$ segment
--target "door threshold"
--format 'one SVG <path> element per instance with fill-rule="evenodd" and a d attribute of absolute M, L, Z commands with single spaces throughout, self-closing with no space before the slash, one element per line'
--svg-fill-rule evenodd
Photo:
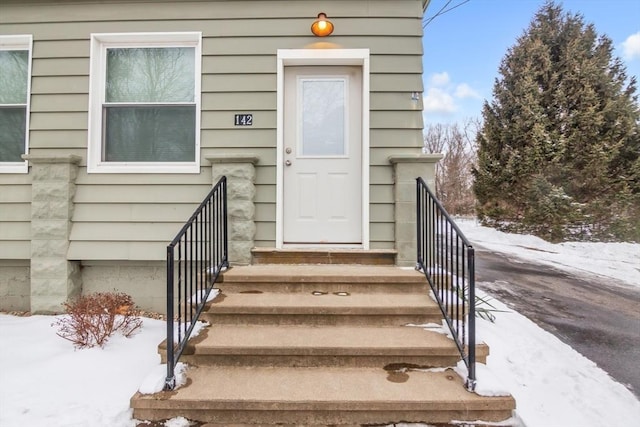
<path fill-rule="evenodd" d="M 259 247 L 252 249 L 252 264 L 349 264 L 372 265 L 395 265 L 397 251 L 393 249 L 372 249 L 366 250 L 361 247 L 346 247 L 338 248 L 334 246 L 328 247 L 316 247 L 263 248 Z"/>

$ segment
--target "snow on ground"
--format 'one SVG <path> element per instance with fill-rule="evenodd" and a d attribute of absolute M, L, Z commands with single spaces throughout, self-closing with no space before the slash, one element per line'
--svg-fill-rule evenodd
<path fill-rule="evenodd" d="M 456 218 L 456 223 L 471 243 L 493 251 L 509 254 L 514 256 L 574 273 L 593 274 L 614 279 L 636 287 L 640 288 L 640 244 L 634 243 L 567 242 L 555 244 L 547 242 L 535 236 L 504 233 L 491 228 L 479 226 L 476 220 Z"/>
<path fill-rule="evenodd" d="M 18 317 L 0 314 L 0 339 L 2 343 L 0 358 L 0 426 L 5 427 L 35 426 L 60 427 L 125 427 L 134 426 L 129 407 L 129 398 L 136 392 L 147 372 L 160 364 L 157 347 L 166 333 L 165 322 L 145 318 L 141 332 L 128 339 L 121 336 L 113 336 L 103 349 L 97 348 L 75 350 L 72 344 L 56 335 L 56 329 L 51 326 L 55 318 L 51 316 Z"/>
<path fill-rule="evenodd" d="M 526 427 L 602 427 L 629 426 L 633 419 L 640 420 L 640 402 L 628 389 L 614 380 L 594 363 L 551 334 L 543 330 L 527 318 L 511 310 L 500 301 L 491 300 L 496 309 L 506 311 L 497 313 L 495 323 L 481 319 L 477 319 L 477 338 L 490 346 L 490 355 L 487 360 L 487 369 L 516 399 L 518 416 Z M 478 371 L 478 384 L 483 382 L 483 369 Z"/>
<path fill-rule="evenodd" d="M 53 327 L 54 317 L 46 316 L 18 317 L 0 314 L 0 339 L 2 343 L 0 358 L 0 427 L 40 426 L 55 427 L 131 427 L 135 425 L 129 407 L 129 399 L 149 377 L 157 377 L 160 363 L 156 350 L 165 333 L 165 323 L 145 318 L 142 330 L 130 339 L 114 336 L 104 348 L 75 350 L 71 343 L 57 336 Z M 602 370 L 551 334 L 544 331 L 524 317 L 494 299 L 491 303 L 504 312 L 497 313 L 495 324 L 478 318 L 478 338 L 490 345 L 491 353 L 486 367 L 478 370 L 479 383 L 485 374 L 511 392 L 517 400 L 517 415 L 525 427 L 612 427 L 633 425 L 640 417 L 640 401 L 623 386 L 612 379 Z M 570 243 L 553 245 L 530 236 L 511 235 L 480 227 L 472 221 L 461 221 L 461 228 L 474 244 L 493 250 L 547 263 L 558 268 L 605 275 L 640 288 L 640 244 L 626 244 Z M 175 418 L 166 427 L 180 427 L 188 425 L 184 419 Z"/>

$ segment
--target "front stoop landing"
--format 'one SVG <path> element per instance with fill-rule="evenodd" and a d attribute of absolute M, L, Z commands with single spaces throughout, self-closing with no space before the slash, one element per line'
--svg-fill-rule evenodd
<path fill-rule="evenodd" d="M 155 422 L 181 416 L 205 426 L 251 426 L 268 425 L 311 426 L 334 425 L 346 426 L 375 425 L 409 422 L 448 425 L 454 420 L 495 422 L 510 419 L 516 403 L 512 397 L 482 397 L 466 391 L 462 379 L 451 369 L 460 359 L 455 344 L 435 327 L 424 329 L 406 324 L 442 324 L 439 308 L 430 297 L 424 276 L 414 271 L 386 265 L 330 264 L 318 265 L 264 264 L 233 268 L 224 273 L 220 295 L 206 307 L 204 318 L 213 325 L 191 341 L 180 360 L 189 365 L 187 384 L 177 390 L 149 395 L 134 394 L 131 401 L 135 419 Z M 485 363 L 489 348 L 484 344 L 477 346 L 478 360 Z M 166 346 L 163 342 L 158 348 L 164 364 L 166 358 Z"/>

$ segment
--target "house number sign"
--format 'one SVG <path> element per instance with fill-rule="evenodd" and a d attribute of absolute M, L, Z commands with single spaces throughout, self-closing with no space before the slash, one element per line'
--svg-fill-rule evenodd
<path fill-rule="evenodd" d="M 237 126 L 252 126 L 253 124 L 253 115 L 251 114 L 235 114 L 234 121 L 234 125 Z"/>

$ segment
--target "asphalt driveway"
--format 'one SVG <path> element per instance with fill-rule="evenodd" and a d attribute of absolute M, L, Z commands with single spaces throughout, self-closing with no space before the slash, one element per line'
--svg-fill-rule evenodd
<path fill-rule="evenodd" d="M 617 381 L 623 384 L 640 398 L 640 370 L 638 366 L 640 358 L 640 290 L 612 280 L 594 276 L 573 274 L 490 251 L 476 246 L 476 278 L 478 287 L 529 318 L 544 329 L 553 334 L 598 365 Z"/>

